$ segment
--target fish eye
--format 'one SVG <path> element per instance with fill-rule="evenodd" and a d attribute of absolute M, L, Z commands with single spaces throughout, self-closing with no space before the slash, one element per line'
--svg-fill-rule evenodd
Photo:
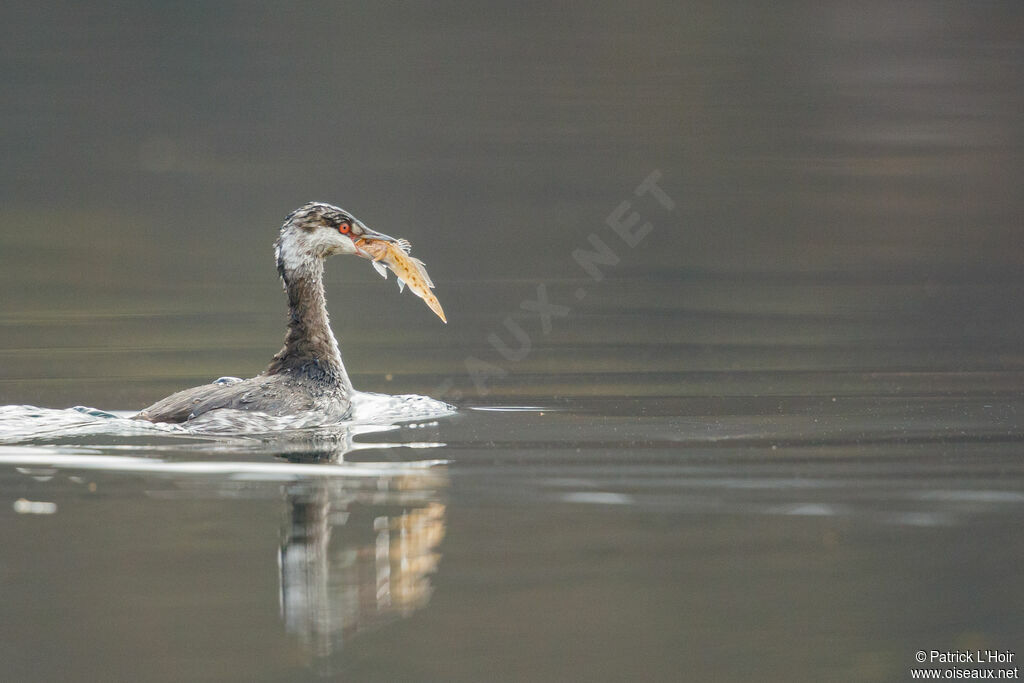
<path fill-rule="evenodd" d="M 339 233 L 347 235 L 351 231 L 352 227 L 350 223 L 346 222 L 341 222 L 338 227 Z"/>

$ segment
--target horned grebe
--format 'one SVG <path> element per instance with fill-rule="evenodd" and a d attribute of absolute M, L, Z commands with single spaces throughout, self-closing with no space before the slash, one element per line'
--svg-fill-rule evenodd
<path fill-rule="evenodd" d="M 416 283 L 407 277 L 409 286 L 434 309 L 435 298 L 426 286 L 432 285 L 421 262 L 405 255 L 408 243 L 371 230 L 346 211 L 326 203 L 311 202 L 292 212 L 285 220 L 275 245 L 277 268 L 288 296 L 289 316 L 284 345 L 264 372 L 250 379 L 227 378 L 172 394 L 141 411 L 135 418 L 156 422 L 184 423 L 218 410 L 256 411 L 273 416 L 312 414 L 325 421 L 343 419 L 350 412 L 353 387 L 344 367 L 338 345 L 329 323 L 322 277 L 325 258 L 336 254 L 355 254 L 373 260 L 378 271 L 384 274 L 381 258 L 399 276 L 403 271 L 423 274 Z M 439 304 L 435 311 L 444 320 Z"/>

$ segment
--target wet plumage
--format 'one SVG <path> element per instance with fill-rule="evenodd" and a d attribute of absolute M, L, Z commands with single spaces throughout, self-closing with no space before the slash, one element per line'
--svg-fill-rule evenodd
<path fill-rule="evenodd" d="M 135 418 L 158 422 L 184 423 L 216 411 L 257 411 L 273 416 L 303 415 L 323 418 L 325 422 L 343 419 L 350 412 L 353 389 L 342 360 L 338 343 L 331 329 L 326 306 L 323 279 L 324 259 L 335 254 L 355 254 L 367 259 L 388 252 L 387 246 L 400 244 L 398 240 L 371 230 L 350 214 L 335 206 L 312 201 L 286 217 L 275 245 L 276 265 L 288 298 L 289 315 L 284 345 L 263 373 L 249 379 L 227 378 L 172 394 L 141 411 Z M 432 285 L 420 263 L 421 274 L 408 274 L 420 290 Z M 428 301 L 443 321 L 443 313 Z M 399 269 L 403 268 L 402 259 L 395 259 Z"/>

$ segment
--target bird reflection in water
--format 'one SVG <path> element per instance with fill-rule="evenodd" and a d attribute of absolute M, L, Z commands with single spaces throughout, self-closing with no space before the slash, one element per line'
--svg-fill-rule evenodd
<path fill-rule="evenodd" d="M 353 635 L 374 629 L 409 615 L 429 602 L 432 590 L 430 577 L 437 569 L 440 558 L 438 547 L 445 534 L 445 506 L 437 493 L 448 485 L 443 468 L 433 467 L 414 472 L 406 470 L 391 476 L 353 479 L 334 477 L 294 482 L 285 489 L 289 511 L 279 555 L 281 613 L 287 632 L 297 638 L 308 651 L 316 668 L 331 670 L 332 658 Z"/>
<path fill-rule="evenodd" d="M 420 451 L 444 446 L 439 442 L 377 441 L 355 440 L 355 436 L 400 430 L 399 424 L 383 421 L 379 424 L 362 424 L 265 436 L 259 439 L 224 437 L 220 443 L 204 444 L 205 459 L 190 459 L 193 443 L 148 446 L 156 455 L 149 457 L 120 455 L 115 446 L 90 445 L 87 453 L 71 445 L 67 454 L 48 448 L 5 455 L 5 461 L 18 463 L 18 471 L 42 487 L 64 467 L 71 471 L 129 472 L 140 476 L 152 475 L 146 497 L 164 499 L 244 498 L 284 495 L 284 523 L 278 555 L 281 615 L 287 632 L 295 636 L 309 654 L 313 668 L 331 674 L 342 645 L 355 634 L 382 627 L 423 607 L 431 597 L 431 577 L 440 563 L 439 546 L 445 534 L 445 494 L 449 481 L 443 461 L 399 458 L 382 461 L 367 455 L 351 460 L 351 454 L 372 450 L 376 455 L 410 448 Z M 15 505 L 17 513 L 55 514 L 56 505 L 26 499 Z M 378 396 L 376 405 L 387 407 L 389 397 Z"/>

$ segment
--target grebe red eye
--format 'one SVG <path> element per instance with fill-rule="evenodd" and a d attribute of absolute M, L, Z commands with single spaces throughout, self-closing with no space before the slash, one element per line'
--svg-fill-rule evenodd
<path fill-rule="evenodd" d="M 351 225 L 346 222 L 342 222 L 339 226 L 339 232 L 342 234 L 349 234 L 351 229 Z"/>

